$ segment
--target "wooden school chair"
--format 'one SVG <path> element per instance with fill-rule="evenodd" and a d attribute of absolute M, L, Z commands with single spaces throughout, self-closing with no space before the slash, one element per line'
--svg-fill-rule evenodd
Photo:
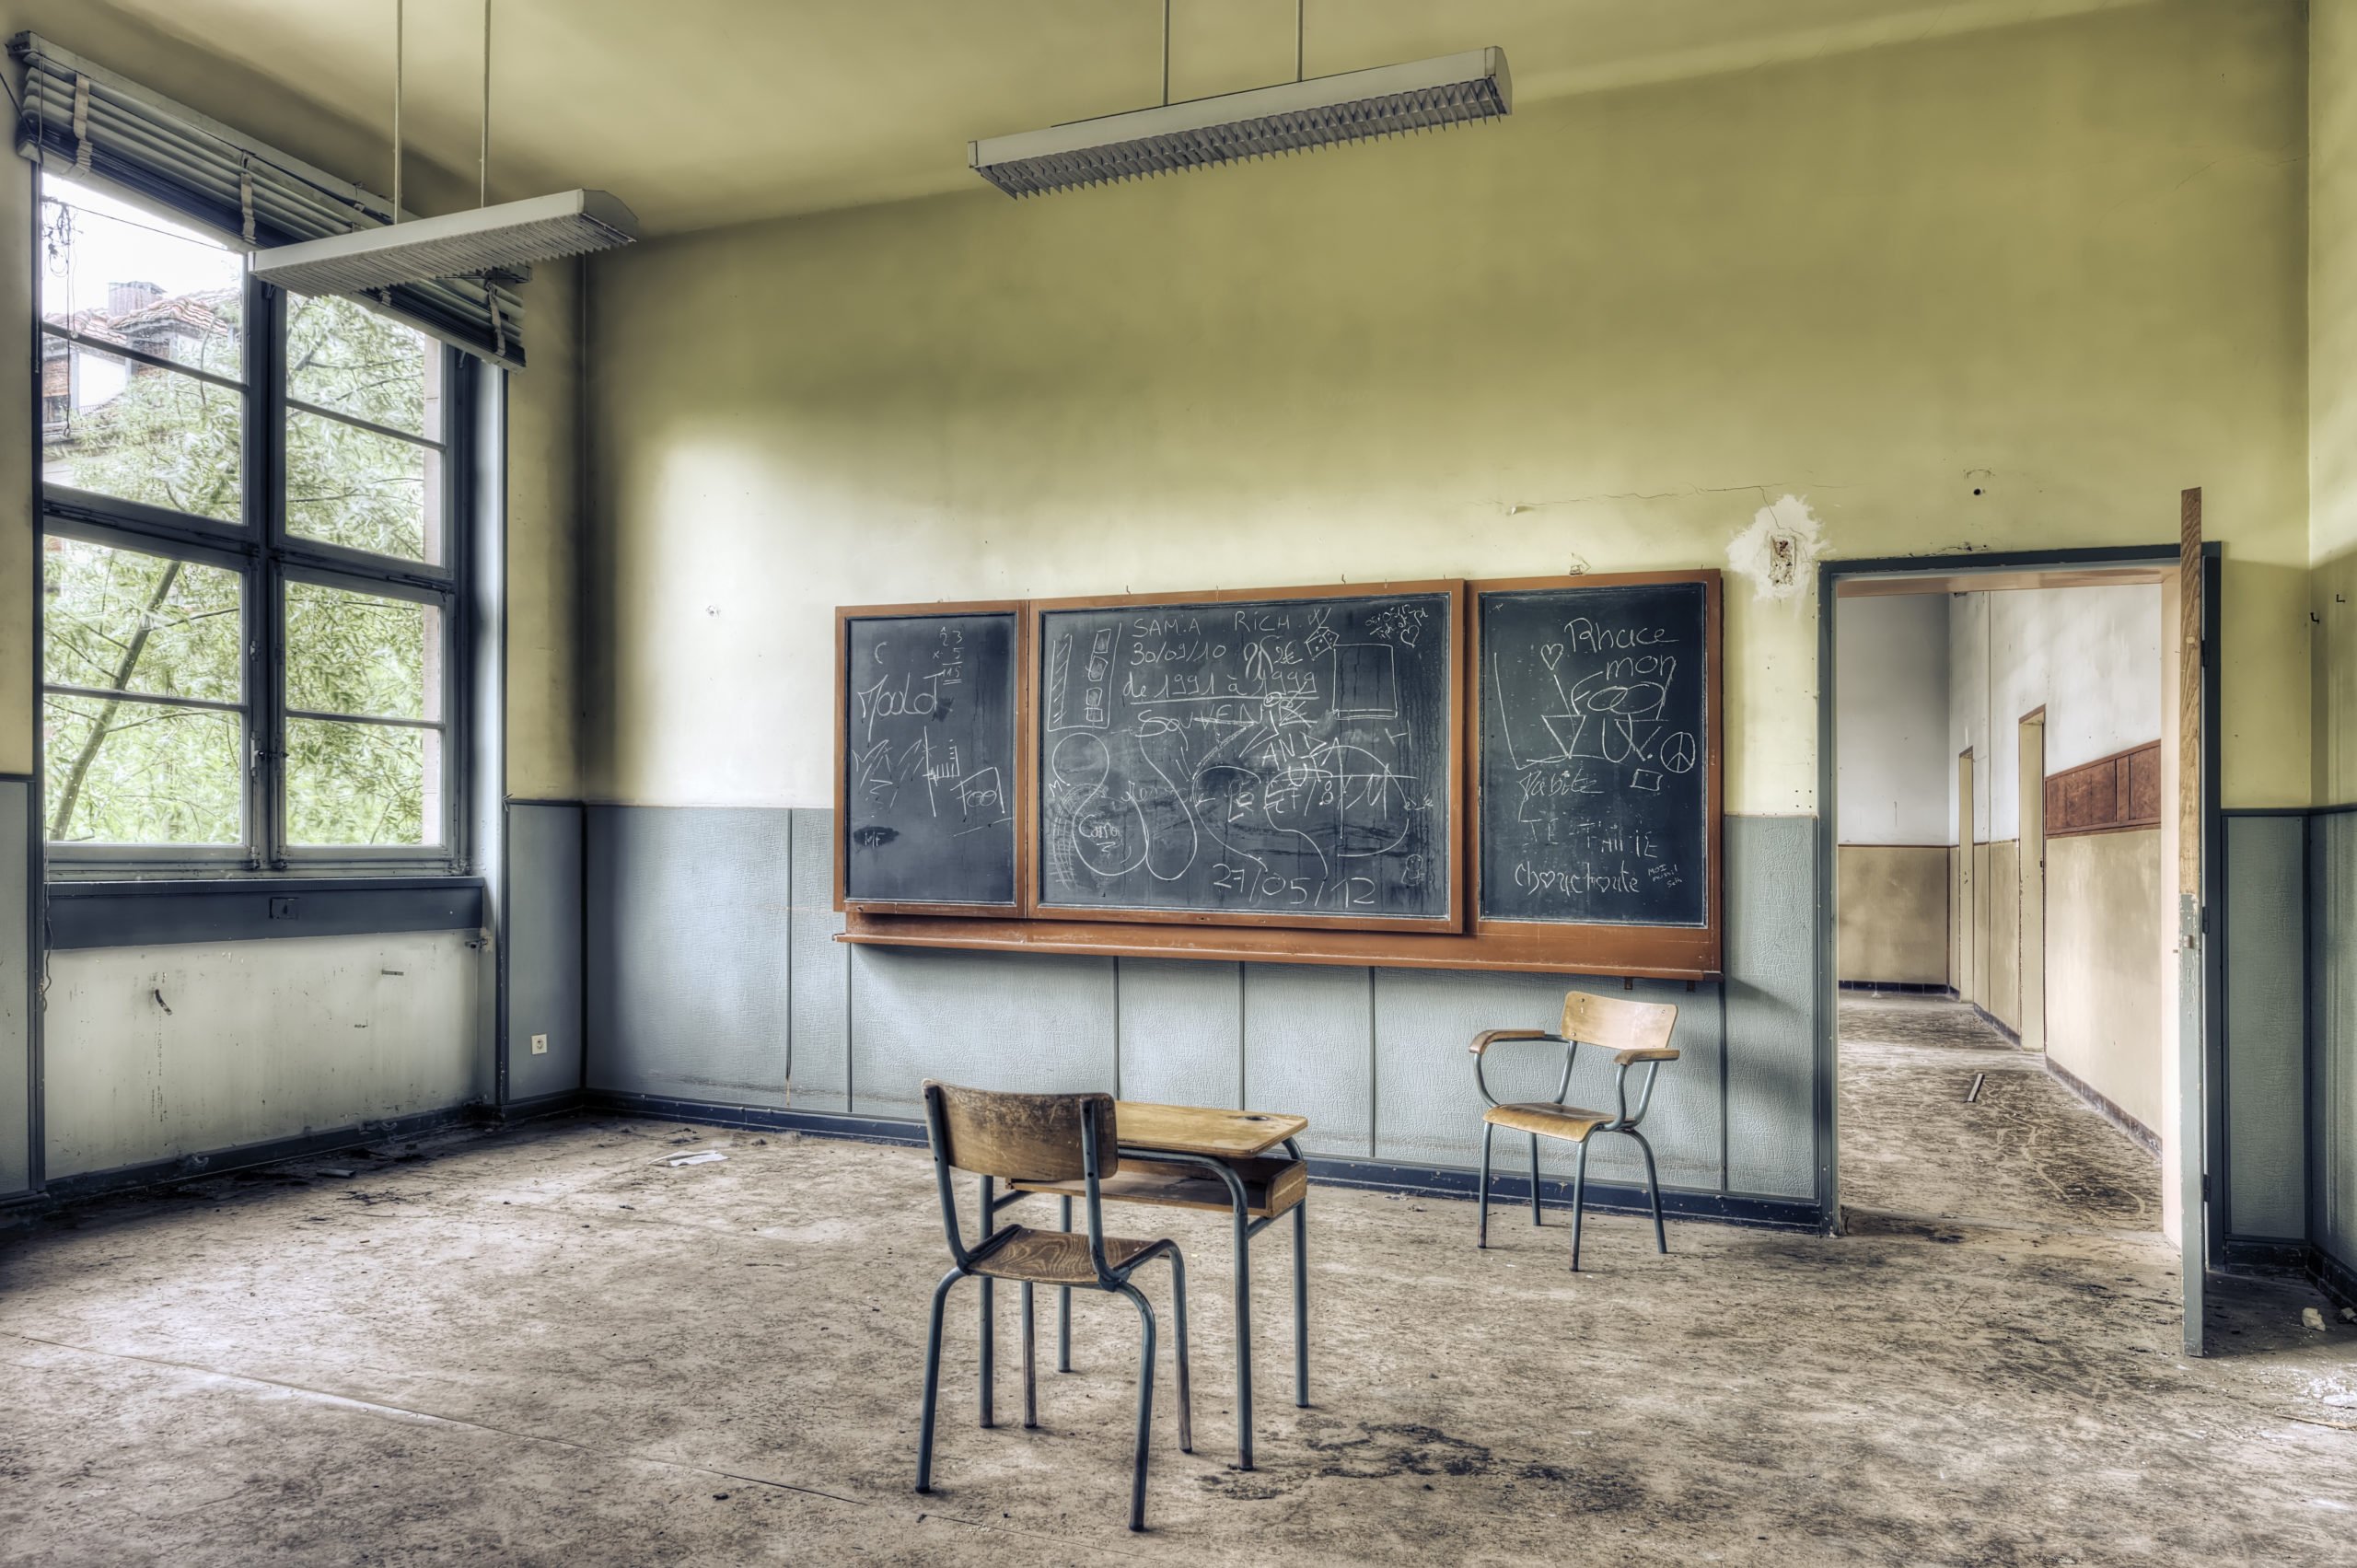
<path fill-rule="evenodd" d="M 1573 992 L 1565 999 L 1560 1034 L 1535 1029 L 1492 1029 L 1477 1035 L 1471 1044 L 1478 1087 L 1491 1109 L 1485 1113 L 1479 1190 L 1478 1246 L 1485 1249 L 1492 1136 L 1500 1126 L 1530 1135 L 1532 1224 L 1541 1225 L 1538 1139 L 1545 1137 L 1572 1141 L 1579 1147 L 1573 1186 L 1572 1271 L 1578 1271 L 1585 1177 L 1590 1143 L 1597 1132 L 1617 1132 L 1633 1139 L 1643 1153 L 1658 1252 L 1667 1252 L 1654 1152 L 1638 1129 L 1649 1105 L 1662 1063 L 1678 1060 L 1679 1052 L 1669 1045 L 1678 1010 L 1674 1005 L 1643 1003 Z M 1566 1047 L 1562 1074 L 1552 1101 L 1502 1103 L 1490 1092 L 1482 1071 L 1486 1054 L 1493 1044 L 1548 1040 Z M 1609 1114 L 1565 1104 L 1577 1050 L 1583 1042 L 1614 1053 L 1616 1110 Z M 1629 1107 L 1627 1079 L 1631 1067 L 1640 1063 L 1647 1068 L 1634 1112 Z"/>
<path fill-rule="evenodd" d="M 1034 1285 L 1089 1288 L 1126 1296 L 1143 1321 L 1130 1529 L 1143 1530 L 1156 1342 L 1156 1321 L 1148 1299 L 1129 1282 L 1138 1267 L 1167 1255 L 1172 1267 L 1180 1448 L 1192 1453 L 1184 1265 L 1176 1242 L 1106 1237 L 1102 1228 L 1100 1182 L 1119 1170 L 1113 1099 L 1106 1094 L 1030 1095 L 964 1089 L 927 1080 L 923 1086 L 926 1120 L 952 1267 L 932 1295 L 916 1491 L 930 1492 L 945 1307 L 952 1286 L 970 1275 L 981 1280 L 981 1426 L 993 1426 L 993 1287 L 998 1278 L 1021 1283 L 1025 1427 L 1037 1426 L 1033 1305 Z M 998 1182 L 1079 1180 L 1083 1184 L 1086 1233 L 997 1226 L 998 1211 L 1028 1194 L 993 1195 Z M 979 1239 L 970 1248 L 963 1237 L 951 1180 L 953 1167 L 980 1176 Z"/>

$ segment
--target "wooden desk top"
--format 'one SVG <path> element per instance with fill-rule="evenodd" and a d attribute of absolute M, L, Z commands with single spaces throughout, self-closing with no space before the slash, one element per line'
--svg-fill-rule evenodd
<path fill-rule="evenodd" d="M 1249 1157 L 1262 1153 L 1307 1130 L 1308 1120 L 1300 1116 L 1118 1100 L 1115 1107 L 1117 1136 L 1120 1145 L 1225 1158 Z"/>

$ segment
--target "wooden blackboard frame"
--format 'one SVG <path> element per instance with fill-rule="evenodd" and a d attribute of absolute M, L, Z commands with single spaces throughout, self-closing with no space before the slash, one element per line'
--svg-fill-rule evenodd
<path fill-rule="evenodd" d="M 1469 912 L 1467 770 L 1469 604 L 1464 579 L 1398 582 L 1345 583 L 1287 587 L 1085 596 L 1033 600 L 1026 606 L 1024 737 L 1029 750 L 1017 804 L 1023 854 L 1017 857 L 1026 917 L 1079 923 L 1256 927 L 1419 935 L 1463 933 Z M 1058 611 L 1113 610 L 1162 606 L 1229 606 L 1417 595 L 1446 597 L 1450 620 L 1445 687 L 1448 695 L 1446 780 L 1447 913 L 1437 917 L 1377 917 L 1273 911 L 1160 910 L 1052 904 L 1046 901 L 1039 836 L 1044 827 L 1038 757 L 1044 740 L 1038 706 L 1045 617 Z"/>
<path fill-rule="evenodd" d="M 1710 977 L 1722 972 L 1724 947 L 1724 583 L 1720 570 L 1696 570 L 1472 580 L 1467 584 L 1470 607 L 1471 703 L 1465 725 L 1469 772 L 1480 779 L 1480 736 L 1487 692 L 1482 684 L 1481 604 L 1486 595 L 1700 583 L 1705 590 L 1704 620 L 1707 741 L 1704 749 L 1707 880 L 1704 925 L 1678 926 L 1500 920 L 1482 916 L 1480 888 L 1480 794 L 1478 784 L 1468 802 L 1467 839 L 1477 850 L 1468 869 L 1471 931 L 1476 938 L 1534 958 L 1560 953 L 1564 963 L 1585 972 L 1618 974 L 1673 973 Z"/>
<path fill-rule="evenodd" d="M 955 917 L 998 921 L 1022 919 L 1029 913 L 1028 834 L 1025 830 L 1024 813 L 1030 766 L 1033 683 L 1029 672 L 1030 618 L 1022 600 L 986 600 L 837 607 L 835 634 L 834 814 L 832 908 L 846 913 Z M 851 630 L 855 621 L 911 617 L 937 617 L 1011 615 L 1014 624 L 1015 691 L 1012 798 L 1015 814 L 1013 900 L 1004 903 L 941 902 L 852 899 L 847 890 L 849 842 L 848 749 L 851 717 L 848 694 Z"/>

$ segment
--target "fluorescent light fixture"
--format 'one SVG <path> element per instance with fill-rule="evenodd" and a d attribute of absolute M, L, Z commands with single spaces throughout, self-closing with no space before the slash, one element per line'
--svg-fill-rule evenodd
<path fill-rule="evenodd" d="M 1511 83 L 1503 49 L 1492 47 L 1427 60 L 1320 77 L 1084 121 L 970 144 L 971 165 L 986 180 L 1013 196 L 1030 195 L 1364 139 L 1503 117 L 1511 112 Z"/>
<path fill-rule="evenodd" d="M 517 272 L 528 264 L 627 244 L 637 238 L 637 220 L 626 205 L 605 191 L 578 190 L 434 217 L 413 219 L 257 252 L 252 271 L 262 281 L 306 295 L 350 295 L 436 279 Z"/>

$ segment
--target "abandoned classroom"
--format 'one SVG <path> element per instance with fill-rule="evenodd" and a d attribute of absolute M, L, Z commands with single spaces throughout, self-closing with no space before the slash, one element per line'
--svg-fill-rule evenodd
<path fill-rule="evenodd" d="M 2352 1563 L 2357 1539 L 2357 0 L 0 0 L 14 136 L 0 188 L 0 351 L 26 367 L 0 403 L 0 1564 L 977 1562 Z"/>

